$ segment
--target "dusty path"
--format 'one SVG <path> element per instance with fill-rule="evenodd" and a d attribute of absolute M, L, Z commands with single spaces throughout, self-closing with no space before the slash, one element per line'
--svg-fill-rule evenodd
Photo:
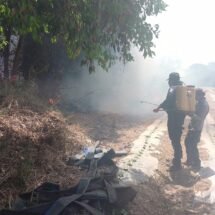
<path fill-rule="evenodd" d="M 202 159 L 202 168 L 199 173 L 195 173 L 190 169 L 185 166 L 179 172 L 170 173 L 168 170 L 171 163 L 172 155 L 172 149 L 167 135 L 166 122 L 166 116 L 160 117 L 147 127 L 145 129 L 135 141 L 133 141 L 130 154 L 119 162 L 121 169 L 119 176 L 123 182 L 135 185 L 138 192 L 137 196 L 133 203 L 129 207 L 129 213 L 135 215 L 147 214 L 150 215 L 166 214 L 177 215 L 191 214 L 206 215 L 215 215 L 215 129 L 215 90 L 211 89 L 207 89 L 208 99 L 211 107 L 210 112 L 206 120 L 201 142 L 199 146 L 201 161 Z M 183 159 L 184 161 L 186 158 L 185 152 Z M 183 140 L 186 133 L 184 130 Z"/>
<path fill-rule="evenodd" d="M 190 215 L 194 214 L 201 215 L 215 215 L 215 119 L 215 89 L 207 89 L 207 95 L 210 106 L 210 112 L 206 120 L 199 149 L 203 167 L 198 175 L 184 166 L 182 170 L 172 174 L 168 171 L 170 166 L 173 152 L 167 133 L 165 114 L 161 115 L 149 115 L 145 118 L 130 116 L 121 116 L 116 114 L 104 113 L 75 113 L 67 116 L 67 123 L 72 132 L 74 141 L 77 141 L 78 150 L 94 141 L 101 141 L 101 146 L 107 148 L 113 148 L 117 150 L 125 150 L 129 151 L 129 155 L 117 161 L 120 168 L 119 179 L 124 183 L 132 184 L 137 190 L 137 196 L 127 209 L 127 214 L 136 215 Z M 77 179 L 77 171 L 70 176 Z M 63 178 L 71 182 L 71 178 Z M 187 159 L 184 154 L 183 160 Z M 63 174 L 58 174 L 61 178 Z"/>
<path fill-rule="evenodd" d="M 215 177 L 214 173 L 215 169 L 215 89 L 207 89 L 207 94 L 210 105 L 210 112 L 206 120 L 201 142 L 199 148 L 203 167 L 199 173 L 195 173 L 185 166 L 183 166 L 182 170 L 174 173 L 169 173 L 173 151 L 167 134 L 166 121 L 166 115 L 155 115 L 146 119 L 135 118 L 127 116 L 120 116 L 112 114 L 85 114 L 71 116 L 69 120 L 76 125 L 79 124 L 81 129 L 88 135 L 90 139 L 101 141 L 103 146 L 107 148 L 111 147 L 118 150 L 125 149 L 131 152 L 128 156 L 118 160 L 118 164 L 121 169 L 119 173 L 119 177 L 122 182 L 134 185 L 138 192 L 137 196 L 133 202 L 128 206 L 127 213 L 133 215 L 190 215 L 194 214 L 201 215 L 215 215 Z M 183 135 L 182 144 L 186 133 L 186 128 Z M 184 152 L 183 161 L 187 160 Z"/>

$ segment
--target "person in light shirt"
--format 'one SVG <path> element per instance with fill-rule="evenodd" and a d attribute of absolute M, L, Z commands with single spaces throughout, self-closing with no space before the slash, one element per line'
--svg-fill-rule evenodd
<path fill-rule="evenodd" d="M 205 97 L 205 93 L 202 89 L 198 88 L 196 90 L 196 109 L 195 113 L 191 115 L 191 120 L 189 125 L 189 129 L 185 139 L 185 143 L 187 156 L 187 160 L 185 164 L 192 167 L 194 171 L 199 171 L 201 167 L 201 161 L 199 157 L 198 144 L 200 142 L 202 130 L 203 128 L 205 119 L 209 111 L 209 106 L 207 101 Z"/>

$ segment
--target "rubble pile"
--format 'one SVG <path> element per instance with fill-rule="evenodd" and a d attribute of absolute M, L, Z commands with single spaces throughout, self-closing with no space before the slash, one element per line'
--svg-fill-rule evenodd
<path fill-rule="evenodd" d="M 76 186 L 65 189 L 60 189 L 60 185 L 47 182 L 41 185 L 32 191 L 27 193 L 21 194 L 11 210 L 4 210 L 0 211 L 0 215 L 20 215 L 18 214 L 27 215 L 58 215 L 87 214 L 99 215 L 106 214 L 113 214 L 115 210 L 119 210 L 129 203 L 136 195 L 136 191 L 129 186 L 121 185 L 117 180 L 117 171 L 118 169 L 112 159 L 113 158 L 118 155 L 122 155 L 122 153 L 117 153 L 112 149 L 105 152 L 97 148 L 98 144 L 95 146 L 82 152 L 83 156 L 76 156 L 68 160 L 68 165 L 76 165 L 81 167 L 87 169 L 86 175 L 80 179 Z"/>

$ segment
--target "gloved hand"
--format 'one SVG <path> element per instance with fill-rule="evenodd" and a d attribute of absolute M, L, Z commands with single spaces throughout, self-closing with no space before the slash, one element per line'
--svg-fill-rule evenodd
<path fill-rule="evenodd" d="M 156 107 L 158 108 L 153 109 L 153 113 L 154 112 L 156 113 L 160 111 L 160 107 Z"/>

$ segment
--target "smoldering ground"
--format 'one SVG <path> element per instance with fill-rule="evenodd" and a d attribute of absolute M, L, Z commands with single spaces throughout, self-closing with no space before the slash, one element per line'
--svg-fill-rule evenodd
<path fill-rule="evenodd" d="M 122 63 L 118 63 L 110 68 L 111 69 L 107 72 L 97 69 L 96 73 L 89 74 L 88 70 L 78 65 L 72 68 L 73 72 L 66 77 L 63 84 L 64 88 L 62 92 L 64 96 L 65 100 L 69 101 L 84 110 L 89 111 L 94 111 L 135 115 L 146 115 L 153 114 L 152 111 L 156 104 L 159 104 L 166 97 L 166 93 L 168 89 L 168 83 L 166 80 L 169 73 L 177 71 L 175 62 L 161 61 L 158 62 L 152 59 L 144 59 L 141 54 L 136 51 L 134 53 L 135 61 L 124 65 Z"/>

